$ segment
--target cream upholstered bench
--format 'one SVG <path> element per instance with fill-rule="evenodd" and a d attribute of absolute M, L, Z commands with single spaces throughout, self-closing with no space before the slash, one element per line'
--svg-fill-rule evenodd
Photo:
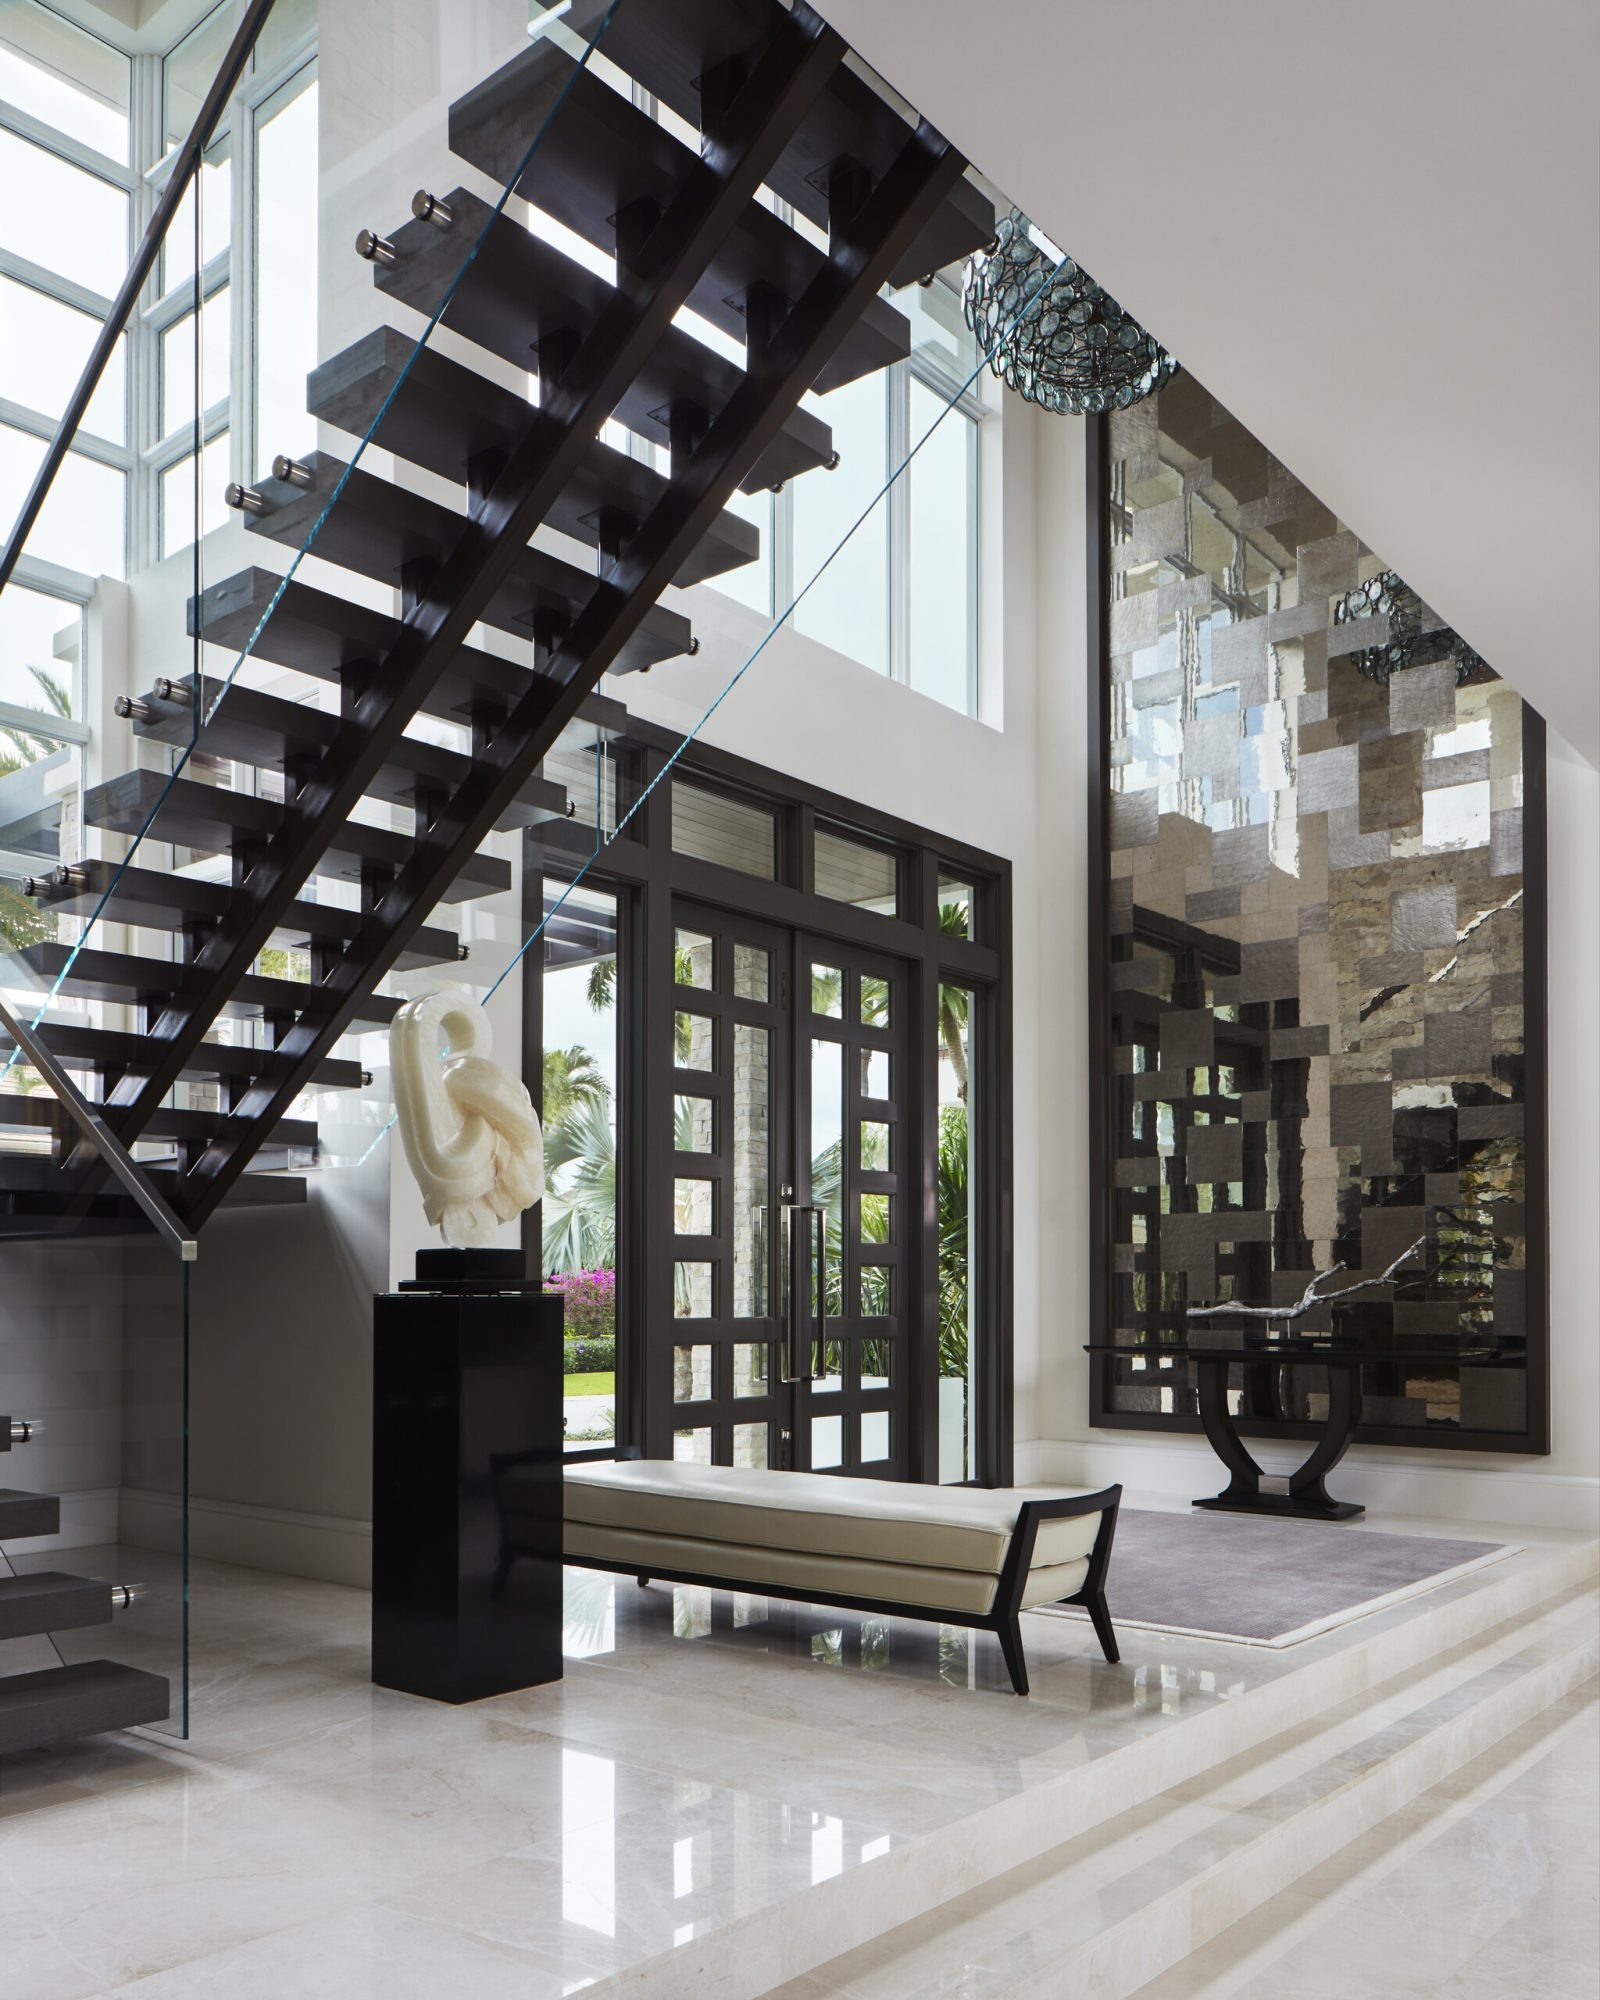
<path fill-rule="evenodd" d="M 1029 1607 L 1065 1601 L 1084 1606 L 1108 1662 L 1119 1657 L 1103 1591 L 1121 1488 L 1084 1493 L 919 1485 L 805 1473 L 626 1458 L 608 1462 L 567 1464 L 564 1481 L 564 1557 L 569 1564 L 634 1573 L 642 1585 L 654 1577 L 975 1627 L 996 1633 L 1017 1694 L 1029 1691 L 1018 1614 Z"/>

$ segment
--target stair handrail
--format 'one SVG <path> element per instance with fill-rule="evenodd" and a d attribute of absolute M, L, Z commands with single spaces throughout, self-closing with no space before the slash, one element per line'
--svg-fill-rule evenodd
<path fill-rule="evenodd" d="M 57 1100 L 157 1231 L 184 1263 L 198 1258 L 198 1242 L 142 1171 L 119 1137 L 106 1123 L 34 1030 L 22 1024 L 0 999 L 0 1026 L 54 1090 Z"/>
<path fill-rule="evenodd" d="M 249 0 L 245 13 L 174 165 L 35 476 L 0 559 L 0 592 L 6 587 L 113 352 L 154 265 L 176 211 L 198 173 L 204 152 L 273 8 L 274 0 Z"/>

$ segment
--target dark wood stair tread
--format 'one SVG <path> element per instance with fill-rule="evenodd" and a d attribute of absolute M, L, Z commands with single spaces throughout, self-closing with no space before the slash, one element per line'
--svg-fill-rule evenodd
<path fill-rule="evenodd" d="M 0 1486 L 0 1543 L 58 1534 L 60 1529 L 60 1504 L 57 1496 L 37 1494 Z"/>
<path fill-rule="evenodd" d="M 164 1677 L 107 1660 L 94 1660 L 0 1678 L 0 1756 L 61 1740 L 159 1722 L 170 1714 L 170 1689 Z"/>
<path fill-rule="evenodd" d="M 278 829 L 283 817 L 282 804 L 184 778 L 170 779 L 160 772 L 137 770 L 93 789 L 84 796 L 85 822 L 132 836 L 148 826 L 148 837 L 210 852 L 230 852 L 236 842 L 260 846 Z M 364 862 L 398 869 L 410 855 L 414 844 L 410 837 L 350 820 L 340 827 L 316 867 L 316 874 L 358 880 Z M 502 892 L 511 885 L 510 863 L 498 857 L 478 854 L 469 858 L 443 898 L 447 903 Z"/>
<path fill-rule="evenodd" d="M 0 1576 L 0 1641 L 104 1624 L 112 1617 L 112 1588 L 108 1582 L 52 1570 L 42 1570 L 13 1576 Z"/>
<path fill-rule="evenodd" d="M 541 419 L 536 405 L 471 369 L 386 327 L 377 329 L 314 371 L 307 383 L 310 414 L 359 438 L 370 432 L 373 443 L 465 487 L 472 461 L 513 449 Z M 589 443 L 584 460 L 545 518 L 548 527 L 598 548 L 602 524 L 608 513 L 641 522 L 667 490 L 668 479 L 649 465 L 597 439 Z M 674 578 L 681 587 L 703 582 L 755 560 L 761 551 L 759 529 L 724 509 Z"/>
<path fill-rule="evenodd" d="M 145 995 L 168 995 L 179 991 L 188 968 L 181 962 L 113 951 L 93 945 L 74 946 L 46 940 L 11 953 L 7 965 L 25 967 L 40 984 L 65 997 L 105 1000 L 137 1005 Z M 221 1012 L 233 1018 L 267 1012 L 287 1015 L 302 1008 L 311 989 L 307 983 L 252 973 L 241 979 Z M 397 997 L 369 993 L 361 1001 L 356 1018 L 367 1023 L 387 1025 L 402 1003 Z"/>
<path fill-rule="evenodd" d="M 429 317 L 443 305 L 443 324 L 521 369 L 537 371 L 537 344 L 544 335 L 569 334 L 581 340 L 605 308 L 614 286 L 467 191 L 458 187 L 446 197 L 458 221 L 444 234 L 425 221 L 408 222 L 392 236 L 399 255 L 395 264 L 374 266 L 378 286 L 385 293 Z M 667 440 L 667 412 L 675 401 L 695 401 L 714 417 L 728 401 L 743 373 L 743 367 L 675 326 L 661 339 L 612 412 L 625 426 L 652 440 Z M 741 489 L 752 493 L 828 463 L 832 456 L 831 432 L 821 418 L 798 408 L 741 481 Z M 476 255 L 462 268 L 466 250 L 482 236 Z"/>
<path fill-rule="evenodd" d="M 85 1027 L 72 1022 L 45 1021 L 37 1032 L 57 1059 L 69 1070 L 97 1069 L 114 1076 L 148 1070 L 158 1052 L 158 1046 L 146 1036 L 124 1031 Z M 249 1080 L 259 1072 L 266 1050 L 207 1040 L 198 1045 L 183 1067 L 183 1079 Z M 343 1057 L 326 1057 L 311 1081 L 317 1089 L 354 1089 L 362 1087 L 363 1075 L 360 1063 Z M 10 1053 L 11 1039 L 0 1030 L 0 1058 Z"/>
<path fill-rule="evenodd" d="M 665 104 L 698 128 L 701 117 L 699 80 L 729 62 L 752 57 L 767 43 L 782 12 L 776 0 L 623 0 L 596 47 Z M 854 159 L 876 178 L 883 173 L 911 135 L 906 119 L 862 77 L 841 65 L 767 179 L 773 192 L 815 223 L 826 224 L 828 172 L 839 160 Z M 889 283 L 898 288 L 970 254 L 994 237 L 994 207 L 970 181 L 961 180 L 889 272 Z"/>
<path fill-rule="evenodd" d="M 325 452 L 313 452 L 302 462 L 310 478 L 306 486 L 270 477 L 256 483 L 267 511 L 247 516 L 248 530 L 298 551 L 321 521 L 313 547 L 317 556 L 397 589 L 444 563 L 470 528 L 466 515 L 403 488 L 357 465 L 348 471 L 345 462 Z M 541 549 L 530 547 L 518 552 L 510 572 L 485 609 L 484 621 L 524 638 L 535 636 L 541 619 L 566 625 L 576 620 L 601 585 L 592 571 L 586 572 Z M 655 605 L 649 610 L 616 663 L 616 672 L 637 671 L 690 651 L 691 627 L 684 616 Z"/>
<path fill-rule="evenodd" d="M 134 722 L 135 735 L 179 747 L 192 742 L 204 754 L 281 772 L 296 761 L 320 759 L 335 742 L 341 722 L 337 715 L 252 688 L 206 678 L 201 689 L 197 712 L 205 718 L 196 731 L 194 677 L 171 681 L 172 696 L 144 695 L 147 718 Z M 403 735 L 364 794 L 383 803 L 414 808 L 424 799 L 452 792 L 467 776 L 472 761 L 465 753 Z M 520 829 L 567 816 L 567 795 L 560 785 L 535 777 L 497 823 L 501 829 Z"/>
<path fill-rule="evenodd" d="M 40 909 L 86 918 L 98 915 L 104 920 L 153 929 L 179 930 L 199 919 L 217 919 L 225 914 L 236 893 L 229 884 L 109 860 L 89 860 L 74 864 L 73 879 L 60 881 L 53 875 L 35 878 L 33 900 Z M 360 920 L 358 911 L 297 899 L 273 937 L 280 948 L 303 948 L 313 943 L 339 946 L 353 936 Z M 460 958 L 457 934 L 438 926 L 419 930 L 397 962 L 401 970 L 456 961 Z"/>
<path fill-rule="evenodd" d="M 665 207 L 699 157 L 660 123 L 548 40 L 540 40 L 451 106 L 450 148 L 503 187 L 527 156 L 517 193 L 609 254 L 615 249 L 614 217 L 639 200 Z M 764 286 L 793 304 L 824 262 L 823 253 L 763 204 L 751 203 L 711 259 L 686 301 L 694 312 L 742 342 L 745 337 L 745 300 L 753 287 Z M 879 297 L 847 333 L 812 385 L 820 394 L 900 361 L 911 351 L 906 317 Z"/>

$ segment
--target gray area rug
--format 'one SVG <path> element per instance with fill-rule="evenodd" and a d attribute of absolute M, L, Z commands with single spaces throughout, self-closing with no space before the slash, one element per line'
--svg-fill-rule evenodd
<path fill-rule="evenodd" d="M 1290 1646 L 1512 1554 L 1513 1545 L 1395 1534 L 1344 1523 L 1305 1522 L 1206 1512 L 1182 1514 L 1122 1508 L 1105 1592 L 1114 1625 L 1277 1647 Z M 1050 1606 L 1050 1615 L 1083 1617 L 1082 1611 Z"/>

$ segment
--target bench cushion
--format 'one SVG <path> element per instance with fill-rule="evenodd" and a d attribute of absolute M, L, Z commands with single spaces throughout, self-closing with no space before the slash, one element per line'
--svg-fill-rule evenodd
<path fill-rule="evenodd" d="M 568 1521 L 566 1529 L 566 1559 L 580 1563 L 586 1558 L 652 1575 L 679 1572 L 745 1585 L 755 1594 L 856 1598 L 938 1608 L 958 1615 L 985 1615 L 991 1610 L 998 1579 L 989 1574 L 721 1542 Z M 1070 1596 L 1080 1589 L 1087 1571 L 1086 1559 L 1029 1571 L 1022 1609 Z"/>
<path fill-rule="evenodd" d="M 1001 1570 L 1022 1502 L 1071 1494 L 1085 1489 L 984 1489 L 929 1486 L 797 1472 L 712 1466 L 656 1460 L 628 1460 L 567 1467 L 564 1484 L 569 1553 L 586 1552 L 571 1530 L 578 1525 L 677 1537 L 690 1541 L 937 1569 L 991 1579 Z M 1032 1567 L 1055 1569 L 1088 1558 L 1102 1518 L 1094 1513 L 1040 1524 Z M 723 1574 L 767 1574 L 777 1584 L 777 1573 L 739 1570 Z M 856 1590 L 853 1594 L 887 1596 L 887 1591 Z"/>

